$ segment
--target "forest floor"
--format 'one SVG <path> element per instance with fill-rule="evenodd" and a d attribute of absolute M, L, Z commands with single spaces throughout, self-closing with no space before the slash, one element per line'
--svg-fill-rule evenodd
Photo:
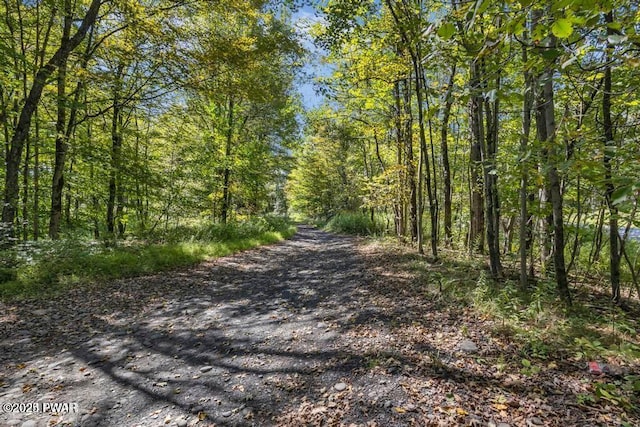
<path fill-rule="evenodd" d="M 439 288 L 437 283 L 420 283 L 411 265 L 417 259 L 409 250 L 351 237 L 335 235 L 301 226 L 297 235 L 288 241 L 226 257 L 175 272 L 110 282 L 68 291 L 57 298 L 0 303 L 0 425 L 25 427 L 64 425 L 97 426 L 417 426 L 440 425 L 512 426 L 551 426 L 640 425 L 640 417 L 634 408 L 613 404 L 611 399 L 589 400 L 595 384 L 612 384 L 634 366 L 619 366 L 599 375 L 588 371 L 586 361 L 578 361 L 563 352 L 544 355 L 542 360 L 524 363 L 521 349 L 511 335 L 500 333 L 500 324 L 434 292 L 426 292 L 424 287 Z M 457 274 L 476 280 L 479 274 L 461 266 Z"/>

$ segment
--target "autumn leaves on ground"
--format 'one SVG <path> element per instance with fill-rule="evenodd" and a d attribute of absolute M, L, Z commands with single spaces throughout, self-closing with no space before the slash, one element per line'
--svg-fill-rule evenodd
<path fill-rule="evenodd" d="M 292 239 L 169 273 L 112 281 L 91 287 L 78 287 L 52 298 L 4 302 L 1 319 L 1 402 L 75 402 L 79 410 L 32 414 L 6 412 L 0 415 L 1 425 L 156 426 L 160 425 L 317 426 L 508 425 L 512 426 L 575 425 L 638 425 L 638 340 L 629 328 L 637 326 L 638 304 L 630 299 L 626 313 L 584 288 L 576 296 L 576 306 L 589 305 L 590 318 L 578 309 L 565 313 L 540 283 L 533 298 L 525 302 L 509 285 L 488 280 L 482 260 L 446 253 L 438 263 L 430 263 L 410 248 L 387 241 L 341 236 L 302 226 Z"/>

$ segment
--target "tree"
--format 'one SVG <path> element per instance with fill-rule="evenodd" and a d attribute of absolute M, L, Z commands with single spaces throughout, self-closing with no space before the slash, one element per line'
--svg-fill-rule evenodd
<path fill-rule="evenodd" d="M 74 35 L 66 40 L 62 40 L 60 46 L 46 64 L 40 68 L 36 74 L 28 95 L 22 108 L 10 142 L 6 163 L 5 185 L 4 192 L 4 203 L 2 213 L 2 222 L 7 233 L 1 238 L 5 245 L 14 234 L 14 222 L 18 204 L 19 182 L 19 169 L 24 146 L 29 134 L 32 118 L 45 86 L 48 79 L 58 67 L 64 64 L 71 52 L 79 46 L 91 26 L 95 23 L 100 8 L 104 1 L 98 0 L 93 0 Z"/>

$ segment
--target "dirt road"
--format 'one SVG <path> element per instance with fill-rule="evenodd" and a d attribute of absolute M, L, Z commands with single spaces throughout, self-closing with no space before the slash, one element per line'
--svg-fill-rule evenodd
<path fill-rule="evenodd" d="M 371 279 L 365 263 L 358 257 L 353 240 L 302 227 L 290 241 L 206 263 L 195 268 L 165 275 L 123 280 L 95 290 L 78 291 L 54 301 L 34 302 L 7 308 L 1 322 L 2 387 L 0 401 L 14 406 L 0 416 L 0 425 L 31 425 L 134 426 L 186 425 L 268 425 L 288 422 L 280 419 L 296 402 L 348 391 L 350 374 L 362 361 L 343 350 L 337 340 L 341 331 L 361 313 L 358 302 L 363 292 L 361 286 Z M 70 404 L 56 409 L 53 403 Z"/>

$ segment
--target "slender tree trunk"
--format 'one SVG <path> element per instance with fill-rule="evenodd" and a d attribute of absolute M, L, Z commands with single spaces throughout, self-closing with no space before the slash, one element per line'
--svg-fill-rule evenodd
<path fill-rule="evenodd" d="M 57 111 L 55 153 L 55 159 L 52 183 L 51 200 L 51 207 L 49 227 L 49 237 L 56 240 L 59 236 L 59 232 L 62 214 L 62 195 L 64 187 L 64 173 L 66 154 L 68 149 L 68 145 L 66 129 L 67 111 L 66 91 L 67 57 L 58 65 L 57 90 Z M 64 19 L 61 44 L 65 45 L 69 41 L 72 23 L 71 0 L 64 0 Z"/>
<path fill-rule="evenodd" d="M 528 176 L 529 164 L 527 160 L 528 156 L 528 144 L 530 136 L 531 126 L 531 112 L 533 104 L 534 82 L 527 67 L 528 59 L 527 46 L 522 46 L 522 61 L 524 65 L 524 79 L 525 85 L 523 97 L 523 115 L 522 128 L 520 142 L 520 164 L 521 170 L 519 196 L 520 208 L 519 241 L 520 275 L 520 287 L 525 290 L 528 286 L 527 255 L 529 247 L 527 240 L 531 233 L 531 225 L 527 202 L 528 196 Z"/>
<path fill-rule="evenodd" d="M 411 81 L 405 78 L 403 88 L 404 129 L 403 133 L 405 150 L 405 162 L 407 178 L 407 185 L 409 189 L 409 225 L 411 236 L 411 242 L 418 242 L 419 225 L 418 220 L 418 190 L 416 176 L 416 166 L 414 161 L 413 144 L 413 113 L 411 107 Z"/>
<path fill-rule="evenodd" d="M 424 161 L 426 166 L 425 175 L 425 186 L 426 184 L 430 216 L 430 238 L 432 255 L 434 259 L 438 259 L 438 209 L 439 211 L 437 196 L 437 179 L 432 173 L 431 169 L 435 169 L 435 154 L 431 119 L 427 119 L 429 127 L 429 142 L 431 154 L 431 161 L 430 163 L 426 142 L 424 105 L 426 104 L 428 109 L 428 96 L 426 93 L 426 83 L 424 70 L 419 59 L 422 55 L 420 44 L 416 48 L 416 55 L 412 58 L 416 64 L 415 68 L 419 71 L 419 83 L 420 91 L 416 93 L 418 104 L 418 110 L 420 114 L 420 130 L 421 150 L 424 154 Z"/>
<path fill-rule="evenodd" d="M 555 113 L 554 108 L 553 69 L 550 65 L 542 76 L 543 82 L 542 91 L 537 108 L 538 112 L 537 120 L 544 120 L 537 125 L 540 131 L 544 130 L 544 138 L 540 138 L 543 147 L 543 155 L 546 169 L 547 189 L 552 206 L 553 254 L 553 261 L 556 284 L 559 295 L 567 305 L 571 305 L 571 297 L 566 273 L 564 251 L 564 231 L 563 198 L 561 191 L 561 180 L 557 165 L 559 154 L 556 145 L 556 136 Z"/>
<path fill-rule="evenodd" d="M 425 163 L 428 168 L 428 158 L 426 150 L 426 143 L 424 139 L 424 127 L 422 105 L 421 79 L 418 73 L 418 68 L 412 54 L 412 61 L 414 65 L 415 83 L 414 87 L 415 89 L 418 107 L 419 137 L 419 155 L 418 171 L 417 194 L 417 245 L 419 254 L 424 254 L 423 243 L 423 226 L 424 204 L 424 173 Z"/>
<path fill-rule="evenodd" d="M 571 271 L 573 267 L 578 255 L 580 251 L 580 244 L 581 242 L 580 233 L 583 226 L 581 222 L 582 214 L 581 186 L 581 179 L 579 174 L 576 179 L 576 198 L 577 202 L 576 223 L 575 227 L 576 231 L 576 235 L 572 246 L 571 255 L 569 263 L 567 267 L 567 272 Z"/>
<path fill-rule="evenodd" d="M 628 222 L 626 226 L 622 237 L 620 241 L 620 252 L 624 258 L 630 271 L 635 289 L 636 289 L 638 297 L 640 297 L 640 287 L 638 283 L 637 273 L 636 273 L 634 265 L 629 258 L 626 249 L 626 244 L 628 241 L 631 228 L 634 222 L 637 211 L 638 205 L 638 201 L 637 197 L 634 201 L 634 205 L 632 210 L 628 218 Z M 629 295 L 631 295 L 631 291 L 630 289 Z"/>
<path fill-rule="evenodd" d="M 540 259 L 542 268 L 545 272 L 549 272 L 549 263 L 552 253 L 551 241 L 553 233 L 553 218 L 552 213 L 547 213 L 547 205 L 551 199 L 549 187 L 550 186 L 546 185 L 538 190 L 539 195 L 540 211 L 545 212 L 542 218 L 539 219 L 538 224 L 540 232 Z M 542 145 L 543 159 L 538 166 L 540 173 L 544 175 L 546 166 L 545 161 L 548 165 L 549 159 L 549 147 L 545 145 L 549 138 L 546 113 L 546 99 L 543 90 L 539 90 L 536 94 L 536 125 L 537 139 Z M 538 81 L 541 81 L 544 77 L 538 75 Z"/>
<path fill-rule="evenodd" d="M 432 255 L 437 259 L 437 205 L 434 199 L 433 189 L 431 185 L 431 174 L 426 141 L 426 137 L 424 121 L 424 111 L 423 72 L 421 63 L 422 57 L 419 41 L 414 42 L 402 21 L 399 17 L 393 2 L 387 0 L 387 5 L 401 34 L 404 45 L 404 47 L 409 53 L 415 79 L 415 89 L 418 117 L 420 150 L 419 157 L 419 162 L 418 191 L 416 207 L 416 234 L 418 245 L 418 251 L 423 254 L 422 241 L 422 207 L 423 203 L 422 192 L 422 180 L 426 178 L 426 183 L 427 191 L 430 208 L 432 226 L 431 235 Z M 401 11 L 406 16 L 409 12 L 409 8 L 404 7 Z M 406 101 L 411 109 L 411 95 Z M 426 167 L 426 176 L 423 176 L 422 169 Z M 422 12 L 421 7 L 418 13 Z M 414 17 L 406 17 L 411 19 Z"/>
<path fill-rule="evenodd" d="M 413 164 L 413 135 L 412 128 L 413 124 L 412 101 L 411 91 L 409 87 L 410 79 L 404 79 L 404 103 L 405 113 L 407 118 L 405 122 L 406 130 L 404 133 L 405 143 L 407 150 L 405 158 L 407 166 L 407 173 L 409 181 L 410 201 L 410 225 L 412 241 L 418 243 L 418 250 L 422 254 L 422 208 L 421 206 L 423 202 L 420 196 L 422 189 L 422 174 L 418 175 L 418 180 L 417 184 L 415 178 L 416 178 L 415 167 Z M 397 12 L 407 13 L 401 11 L 399 5 L 390 0 L 386 0 L 386 5 L 391 13 L 402 38 L 402 43 L 397 49 L 398 56 L 402 57 L 405 50 L 409 52 L 415 78 L 415 90 L 417 95 L 421 88 L 419 63 L 410 37 L 407 34 L 406 26 L 404 25 Z M 426 152 L 420 144 L 420 155 L 419 160 L 420 170 L 424 165 L 424 161 Z M 422 118 L 419 116 L 419 125 L 421 128 L 421 137 L 424 137 L 424 124 Z M 420 101 L 418 101 L 418 113 L 420 116 L 422 106 Z"/>
<path fill-rule="evenodd" d="M 39 172 L 40 166 L 39 148 L 40 142 L 40 127 L 37 109 L 35 115 L 35 137 L 33 145 L 34 152 L 33 193 L 33 238 L 36 242 L 40 237 L 39 220 L 39 209 L 40 211 L 39 202 L 40 201 L 39 194 L 39 180 L 40 176 Z"/>
<path fill-rule="evenodd" d="M 509 254 L 513 253 L 513 239 L 514 232 L 517 216 L 512 214 L 508 219 L 503 227 L 504 233 L 504 243 L 502 251 L 502 254 Z"/>
<path fill-rule="evenodd" d="M 225 225 L 227 223 L 230 206 L 231 197 L 230 188 L 230 184 L 231 166 L 230 166 L 232 151 L 232 147 L 234 127 L 234 103 L 233 96 L 229 97 L 228 110 L 228 117 L 226 141 L 225 152 L 225 164 L 223 174 L 223 193 L 221 209 L 221 222 Z"/>
<path fill-rule="evenodd" d="M 93 235 L 96 240 L 100 238 L 100 233 L 99 218 L 98 214 L 99 210 L 99 205 L 98 198 L 94 192 L 91 197 L 92 214 L 91 214 L 93 226 Z M 93 163 L 90 163 L 89 168 L 89 176 L 90 180 L 94 180 L 95 176 Z M 87 132 L 90 133 L 90 131 Z"/>
<path fill-rule="evenodd" d="M 28 200 L 29 192 L 29 182 L 30 166 L 31 146 L 30 142 L 31 138 L 27 138 L 25 142 L 25 158 L 23 170 L 23 186 L 22 209 L 22 237 L 24 241 L 28 240 L 29 226 L 28 216 L 29 208 Z"/>
<path fill-rule="evenodd" d="M 40 125 L 37 105 L 34 110 L 35 128 L 35 139 L 33 143 L 34 155 L 33 190 L 33 238 L 36 242 L 40 237 L 40 187 L 39 183 L 40 177 Z M 45 56 L 51 32 L 57 12 L 55 6 L 51 13 L 43 37 L 41 37 L 40 18 L 41 14 L 40 10 L 41 6 L 40 2 L 36 2 L 36 43 L 35 47 L 36 57 L 34 63 L 34 69 L 39 70 L 44 66 Z M 34 76 L 34 81 L 37 74 L 37 70 Z"/>
<path fill-rule="evenodd" d="M 480 83 L 472 63 L 471 70 L 471 77 L 470 81 L 471 93 L 469 109 L 470 113 L 471 137 L 470 162 L 470 183 L 471 193 L 469 247 L 471 251 L 483 252 L 484 248 L 484 232 L 485 228 L 484 219 L 484 204 L 483 189 L 484 187 L 482 169 L 482 152 L 481 148 L 484 139 L 483 132 L 483 121 L 482 123 L 483 111 L 482 98 L 480 94 Z"/>
<path fill-rule="evenodd" d="M 400 83 L 396 81 L 394 84 L 394 97 L 395 101 L 394 118 L 396 138 L 396 163 L 398 167 L 397 180 L 397 188 L 396 199 L 394 204 L 395 224 L 396 234 L 398 238 L 403 238 L 405 234 L 405 221 L 404 212 L 405 208 L 404 185 L 405 179 L 402 166 L 403 164 L 403 143 L 402 120 L 401 94 L 400 89 Z"/>
<path fill-rule="evenodd" d="M 590 266 L 598 262 L 600 258 L 603 241 L 603 231 L 605 212 L 605 208 L 604 204 L 600 207 L 598 215 L 596 226 L 594 232 L 594 237 L 592 242 L 592 246 L 590 252 L 588 265 Z"/>
<path fill-rule="evenodd" d="M 124 220 L 123 221 L 124 216 L 125 208 L 127 201 L 124 190 L 125 188 L 122 179 L 121 170 L 118 175 L 116 191 L 117 195 L 116 200 L 117 200 L 116 209 L 117 226 L 118 230 L 118 236 L 123 236 L 125 232 L 126 228 L 126 224 Z M 120 158 L 122 157 L 121 154 L 121 148 L 120 151 Z"/>
<path fill-rule="evenodd" d="M 487 131 L 487 162 L 485 162 L 485 177 L 487 192 L 487 200 L 490 201 L 490 206 L 487 206 L 488 239 L 490 251 L 490 260 L 491 270 L 495 278 L 502 277 L 502 268 L 500 256 L 500 203 L 498 189 L 497 154 L 498 149 L 500 100 L 499 93 L 501 82 L 501 76 L 498 69 L 495 81 L 495 86 L 496 94 L 493 103 L 486 97 L 485 104 Z"/>
<path fill-rule="evenodd" d="M 118 67 L 115 77 L 113 97 L 113 107 L 111 129 L 111 138 L 112 142 L 111 153 L 111 161 L 109 175 L 108 191 L 107 210 L 107 231 L 111 236 L 115 236 L 116 230 L 116 200 L 118 196 L 118 190 L 120 173 L 121 161 L 122 137 L 120 126 L 122 112 L 121 97 L 123 73 L 125 66 L 121 63 Z"/>
<path fill-rule="evenodd" d="M 482 163 L 484 189 L 486 205 L 485 210 L 485 218 L 487 242 L 489 254 L 489 263 L 492 276 L 495 280 L 501 276 L 500 247 L 499 228 L 500 224 L 498 191 L 497 186 L 497 166 L 496 162 L 497 150 L 498 128 L 499 98 L 497 94 L 500 84 L 500 78 L 498 73 L 495 89 L 496 95 L 493 101 L 484 95 L 484 107 L 477 110 L 477 126 L 481 131 L 477 136 L 480 138 L 480 147 Z M 474 81 L 479 82 L 479 87 L 484 89 L 484 93 L 488 93 L 488 83 L 486 77 L 486 69 L 483 59 L 472 64 L 472 71 L 475 75 Z M 486 131 L 482 131 L 483 121 L 486 125 Z"/>
<path fill-rule="evenodd" d="M 452 231 L 452 199 L 451 172 L 448 147 L 448 133 L 449 119 L 453 101 L 452 92 L 453 94 L 454 81 L 456 73 L 456 67 L 455 64 L 452 68 L 444 98 L 444 105 L 442 111 L 441 140 L 441 146 L 443 169 L 444 208 L 444 224 L 445 246 L 451 247 L 453 242 Z"/>
<path fill-rule="evenodd" d="M 140 233 L 146 231 L 146 222 L 144 217 L 143 198 L 141 180 L 141 173 L 139 172 L 135 174 L 134 184 L 135 192 L 135 204 L 137 223 L 138 221 L 137 227 Z M 141 149 L 140 145 L 140 128 L 137 113 L 134 118 L 135 131 L 136 133 L 134 151 L 134 162 L 135 166 L 140 172 L 145 170 L 141 163 L 140 154 Z"/>
<path fill-rule="evenodd" d="M 150 197 L 149 184 L 148 180 L 145 180 L 143 185 L 144 191 L 144 200 L 143 217 L 146 225 L 148 224 L 150 215 L 149 212 Z M 149 154 L 148 150 L 149 144 L 149 139 L 148 134 L 149 126 L 147 132 L 146 139 L 145 137 L 144 156 L 145 165 L 144 168 L 145 170 L 149 169 Z"/>
<path fill-rule="evenodd" d="M 611 115 L 612 77 L 612 71 L 610 63 L 610 53 L 613 49 L 612 45 L 608 44 L 605 59 L 607 63 L 604 72 L 604 89 L 602 101 L 603 125 L 605 184 L 605 197 L 609 212 L 609 235 L 610 257 L 610 276 L 612 296 L 612 300 L 617 304 L 620 299 L 620 275 L 621 253 L 619 249 L 618 212 L 617 206 L 613 202 L 613 195 L 615 188 L 613 181 L 613 166 L 616 144 L 614 140 L 613 125 Z M 609 11 L 604 18 L 607 23 L 613 23 L 613 12 Z M 606 32 L 609 35 L 613 34 L 610 28 Z"/>
<path fill-rule="evenodd" d="M 66 190 L 65 199 L 65 213 L 64 217 L 66 226 L 69 227 L 71 226 L 71 207 L 73 198 L 72 191 L 71 183 L 67 180 L 65 183 Z M 71 157 L 68 171 L 68 175 L 72 175 L 75 163 L 75 158 Z"/>

